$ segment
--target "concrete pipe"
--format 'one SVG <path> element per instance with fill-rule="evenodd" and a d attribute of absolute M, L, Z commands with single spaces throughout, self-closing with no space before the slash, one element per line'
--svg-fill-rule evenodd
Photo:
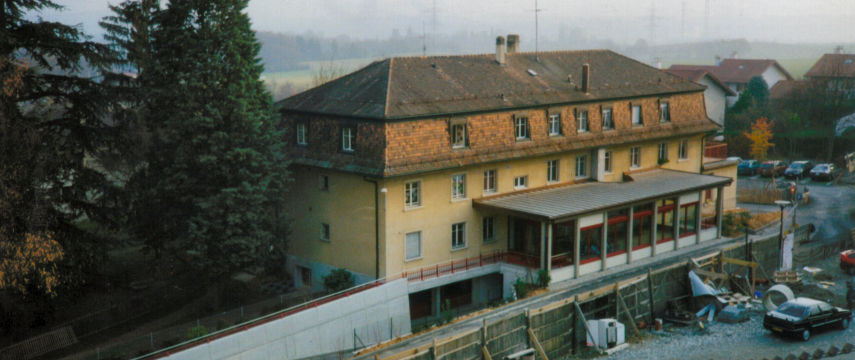
<path fill-rule="evenodd" d="M 785 297 L 787 302 L 795 298 L 794 294 L 790 288 L 782 284 L 778 284 L 773 286 L 767 290 L 763 297 L 763 303 L 765 308 L 769 311 L 773 311 L 777 309 L 780 304 L 775 304 L 772 300 L 772 294 L 775 293 L 779 294 Z"/>

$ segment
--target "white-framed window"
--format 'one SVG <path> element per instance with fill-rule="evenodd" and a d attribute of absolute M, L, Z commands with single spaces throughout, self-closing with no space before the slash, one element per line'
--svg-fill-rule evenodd
<path fill-rule="evenodd" d="M 491 216 L 487 217 L 482 217 L 482 239 L 483 243 L 489 243 L 495 241 L 495 222 L 494 217 Z"/>
<path fill-rule="evenodd" d="M 547 182 L 559 182 L 559 160 L 551 160 L 547 162 Z"/>
<path fill-rule="evenodd" d="M 631 110 L 631 115 L 632 125 L 643 125 L 643 120 L 642 116 L 641 105 L 632 105 Z"/>
<path fill-rule="evenodd" d="M 577 116 L 577 125 L 578 132 L 585 132 L 589 131 L 588 116 L 588 111 L 583 111 L 579 110 Z"/>
<path fill-rule="evenodd" d="M 669 158 L 668 157 L 668 144 L 665 142 L 658 144 L 658 160 L 660 163 L 667 162 Z"/>
<path fill-rule="evenodd" d="M 409 182 L 405 184 L 405 206 L 408 208 L 418 207 L 421 206 L 421 181 L 415 181 L 413 182 Z"/>
<path fill-rule="evenodd" d="M 330 225 L 327 223 L 323 223 L 321 224 L 320 233 L 320 240 L 329 242 L 330 240 Z"/>
<path fill-rule="evenodd" d="M 683 140 L 680 142 L 679 149 L 679 158 L 682 160 L 688 159 L 688 156 L 689 144 L 688 140 Z"/>
<path fill-rule="evenodd" d="M 484 170 L 484 174 L 483 193 L 495 193 L 497 190 L 497 170 L 494 169 Z"/>
<path fill-rule="evenodd" d="M 667 102 L 660 102 L 660 122 L 670 122 L 671 120 L 670 114 L 669 103 Z"/>
<path fill-rule="evenodd" d="M 307 127 L 306 123 L 300 122 L 301 123 L 297 123 L 296 130 L 296 138 L 297 144 L 302 145 L 307 145 L 307 139 L 306 137 Z"/>
<path fill-rule="evenodd" d="M 602 109 L 602 128 L 605 130 L 614 129 L 614 125 L 612 109 L 610 108 L 606 108 Z"/>
<path fill-rule="evenodd" d="M 350 152 L 354 151 L 353 142 L 355 137 L 355 133 L 353 128 L 349 127 L 342 128 L 342 150 Z"/>
<path fill-rule="evenodd" d="M 527 176 L 519 176 L 514 178 L 514 188 L 517 189 L 523 189 L 527 188 Z"/>
<path fill-rule="evenodd" d="M 466 246 L 465 231 L 466 223 L 464 222 L 452 224 L 451 235 L 451 249 L 457 249 L 462 248 Z"/>
<path fill-rule="evenodd" d="M 319 190 L 325 191 L 329 190 L 329 177 L 326 175 L 319 175 L 318 184 Z"/>
<path fill-rule="evenodd" d="M 466 145 L 466 123 L 456 123 L 451 126 L 452 146 L 454 148 L 464 148 Z"/>
<path fill-rule="evenodd" d="M 604 154 L 604 172 L 607 173 L 612 173 L 612 158 L 613 156 L 612 151 L 606 151 Z"/>
<path fill-rule="evenodd" d="M 584 178 L 588 176 L 587 173 L 587 155 L 581 155 L 576 157 L 576 172 L 575 174 L 577 178 Z"/>
<path fill-rule="evenodd" d="M 452 176 L 452 199 L 456 200 L 461 199 L 466 199 L 466 193 L 465 174 L 458 174 Z"/>
<path fill-rule="evenodd" d="M 561 123 L 560 114 L 556 113 L 551 115 L 550 113 L 548 123 L 549 121 L 548 132 L 549 136 L 556 136 L 561 134 Z"/>
<path fill-rule="evenodd" d="M 422 257 L 422 250 L 421 231 L 416 231 L 405 234 L 405 260 L 409 261 L 410 260 L 418 259 Z"/>
<path fill-rule="evenodd" d="M 630 150 L 630 167 L 633 168 L 637 168 L 641 166 L 641 148 L 639 147 L 632 147 Z"/>
<path fill-rule="evenodd" d="M 515 138 L 518 140 L 529 139 L 528 128 L 528 117 L 515 117 L 514 121 L 515 133 Z"/>

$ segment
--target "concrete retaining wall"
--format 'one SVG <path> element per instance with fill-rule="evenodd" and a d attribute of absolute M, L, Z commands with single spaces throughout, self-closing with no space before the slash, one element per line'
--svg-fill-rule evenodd
<path fill-rule="evenodd" d="M 235 334 L 173 354 L 168 359 L 201 359 L 293 359 L 317 356 L 323 354 L 354 349 L 355 347 L 368 346 L 410 333 L 409 304 L 406 278 L 395 281 L 330 302 Z"/>

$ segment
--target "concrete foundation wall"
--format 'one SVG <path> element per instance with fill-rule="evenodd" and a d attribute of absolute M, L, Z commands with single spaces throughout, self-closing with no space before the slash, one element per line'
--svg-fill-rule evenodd
<path fill-rule="evenodd" d="M 177 360 L 206 359 L 293 359 L 310 357 L 367 346 L 411 333 L 409 314 L 409 304 L 406 279 L 401 279 L 376 287 L 280 319 L 173 354 L 168 358 Z"/>

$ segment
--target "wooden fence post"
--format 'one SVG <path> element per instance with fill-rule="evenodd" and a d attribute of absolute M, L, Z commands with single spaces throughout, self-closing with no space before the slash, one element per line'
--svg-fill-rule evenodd
<path fill-rule="evenodd" d="M 651 268 L 648 268 L 647 277 L 648 283 L 649 305 L 650 326 L 653 326 L 655 321 L 654 310 L 655 309 L 654 304 L 654 295 L 652 273 Z"/>

